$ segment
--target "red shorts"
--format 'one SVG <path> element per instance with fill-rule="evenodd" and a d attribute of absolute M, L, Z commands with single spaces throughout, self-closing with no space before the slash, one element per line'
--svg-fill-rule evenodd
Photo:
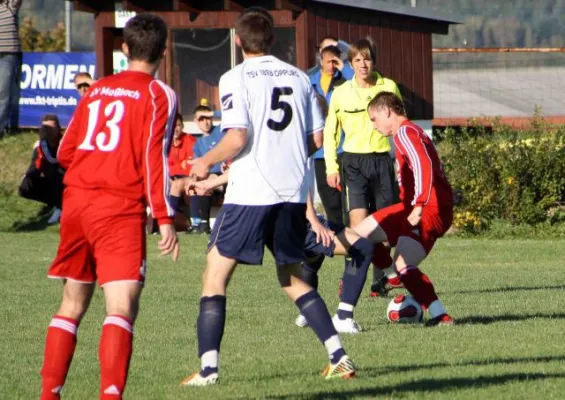
<path fill-rule="evenodd" d="M 423 207 L 422 217 L 419 226 L 415 227 L 408 222 L 407 218 L 412 210 L 412 207 L 407 208 L 403 203 L 398 203 L 380 210 L 372 214 L 373 217 L 385 232 L 392 247 L 396 246 L 399 237 L 404 236 L 409 237 L 419 242 L 423 247 L 428 255 L 437 239 L 445 234 L 452 224 L 453 212 L 452 207 L 441 208 L 429 205 Z"/>
<path fill-rule="evenodd" d="M 145 216 L 143 203 L 138 201 L 96 190 L 84 190 L 73 188 L 66 188 L 63 197 L 63 209 L 61 219 L 60 241 L 56 257 L 49 269 L 48 277 L 88 283 L 98 282 L 100 286 L 113 281 L 133 281 L 143 284 L 145 278 L 146 260 Z"/>

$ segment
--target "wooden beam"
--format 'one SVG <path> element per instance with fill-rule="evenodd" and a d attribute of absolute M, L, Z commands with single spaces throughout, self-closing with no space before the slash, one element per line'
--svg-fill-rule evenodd
<path fill-rule="evenodd" d="M 299 12 L 303 11 L 303 8 L 298 4 L 290 0 L 276 0 L 275 3 L 275 9 L 280 10 L 290 10 L 295 12 Z"/>
<path fill-rule="evenodd" d="M 179 11 L 193 13 L 199 13 L 201 10 L 193 6 L 189 0 L 173 0 L 173 11 Z"/>
<path fill-rule="evenodd" d="M 114 0 L 73 0 L 73 9 L 76 11 L 80 11 L 92 13 L 96 13 L 102 11 L 114 11 Z"/>
<path fill-rule="evenodd" d="M 243 11 L 245 7 L 233 0 L 223 0 L 223 9 L 227 11 L 239 11 L 239 12 Z"/>

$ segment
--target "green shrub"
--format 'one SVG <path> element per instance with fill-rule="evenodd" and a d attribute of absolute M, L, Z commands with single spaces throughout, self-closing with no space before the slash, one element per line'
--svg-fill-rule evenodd
<path fill-rule="evenodd" d="M 565 213 L 560 206 L 565 198 L 565 127 L 548 126 L 542 118 L 535 117 L 528 130 L 514 130 L 509 127 L 495 123 L 491 131 L 479 126 L 472 126 L 458 131 L 448 128 L 440 133 L 438 146 L 446 172 L 454 188 L 462 191 L 462 201 L 456 208 L 454 226 L 462 231 L 476 232 L 486 228 L 492 220 L 503 220 L 515 224 L 559 223 L 565 219 Z"/>

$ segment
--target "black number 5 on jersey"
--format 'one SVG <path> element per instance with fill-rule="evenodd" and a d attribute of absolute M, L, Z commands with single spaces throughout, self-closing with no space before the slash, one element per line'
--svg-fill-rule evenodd
<path fill-rule="evenodd" d="M 293 117 L 293 110 L 291 106 L 288 102 L 281 101 L 281 96 L 292 95 L 293 91 L 291 87 L 275 87 L 273 90 L 271 100 L 271 109 L 274 111 L 279 110 L 283 110 L 283 116 L 281 121 L 276 121 L 270 118 L 267 122 L 267 126 L 271 129 L 275 131 L 281 131 L 288 127 Z"/>

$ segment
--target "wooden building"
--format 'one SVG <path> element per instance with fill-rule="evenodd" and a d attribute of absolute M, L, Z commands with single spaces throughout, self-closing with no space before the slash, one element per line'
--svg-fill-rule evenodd
<path fill-rule="evenodd" d="M 183 115 L 188 116 L 202 98 L 207 98 L 213 107 L 218 107 L 217 85 L 221 75 L 240 61 L 241 56 L 234 43 L 234 23 L 241 10 L 250 6 L 261 6 L 271 11 L 276 24 L 276 43 L 272 50 L 274 55 L 305 70 L 315 64 L 316 45 L 325 35 L 331 35 L 348 42 L 370 35 L 377 48 L 377 68 L 384 76 L 392 78 L 399 84 L 411 118 L 417 120 L 431 120 L 433 116 L 432 34 L 448 34 L 449 25 L 460 22 L 429 10 L 393 5 L 376 0 L 200 0 L 82 0 L 74 0 L 74 9 L 94 13 L 98 77 L 113 73 L 113 54 L 121 49 L 122 35 L 117 10 L 138 12 L 149 11 L 164 17 L 170 29 L 167 58 L 159 70 L 159 77 L 172 86 L 179 96 Z"/>

